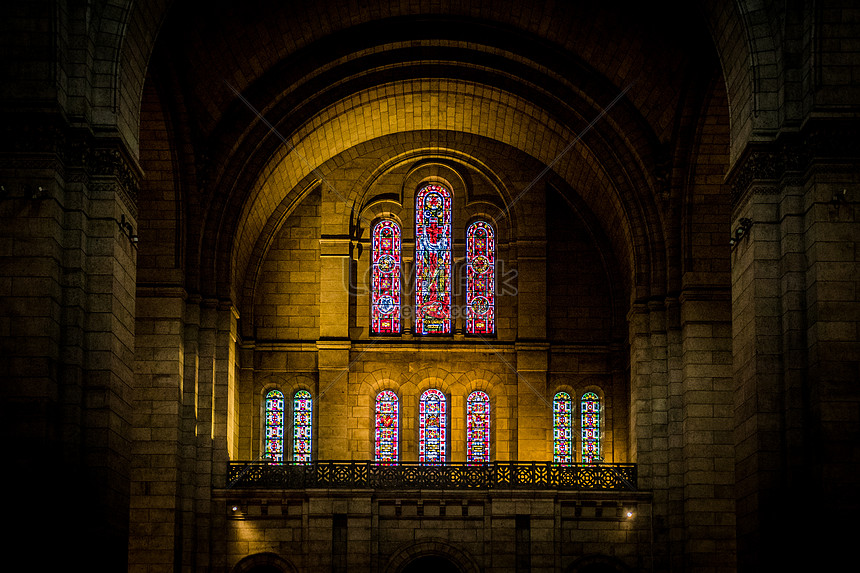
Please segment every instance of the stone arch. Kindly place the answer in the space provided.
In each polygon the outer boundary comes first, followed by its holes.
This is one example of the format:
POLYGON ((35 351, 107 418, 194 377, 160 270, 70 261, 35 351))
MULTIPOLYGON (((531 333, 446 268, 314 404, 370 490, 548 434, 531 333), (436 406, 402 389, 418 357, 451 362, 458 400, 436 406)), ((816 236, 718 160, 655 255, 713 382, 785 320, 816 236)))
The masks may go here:
POLYGON ((403 573, 410 563, 421 557, 428 556, 440 556, 457 565, 462 573, 478 573, 480 569, 471 556, 465 551, 440 538, 431 538, 424 541, 403 546, 392 555, 384 569, 385 573, 403 573))
MULTIPOLYGON (((335 116, 320 114, 302 127, 287 146, 271 160, 241 208, 233 211, 235 217, 230 225, 239 230, 236 234, 219 232, 221 253, 232 253, 228 258, 231 270, 215 273, 224 276, 241 276, 248 263, 250 246, 255 243, 262 229, 256 222, 266 220, 271 212, 271 198, 282 189, 293 189, 306 170, 307 157, 321 164, 335 157, 335 152, 342 152, 362 143, 364 137, 380 137, 397 134, 401 130, 458 129, 510 145, 546 164, 553 162, 563 151, 566 142, 575 138, 575 133, 529 102, 515 96, 450 81, 444 84, 445 91, 425 92, 419 83, 413 86, 421 91, 412 94, 413 101, 438 98, 441 105, 455 105, 462 92, 471 92, 467 104, 475 108, 468 126, 444 125, 445 118, 430 117, 425 120, 406 115, 402 118, 393 117, 390 126, 373 126, 374 134, 342 132, 341 126, 355 123, 367 114, 378 115, 380 103, 398 113, 407 107, 402 95, 394 92, 387 93, 385 86, 352 97, 355 101, 335 116), (517 126, 489 121, 490 116, 517 120, 517 126), (524 137, 522 133, 543 133, 543 138, 539 141, 524 137), (323 146, 323 141, 336 141, 337 147, 323 146), (329 155, 317 157, 323 147, 329 155)), ((616 252, 635 278, 630 281, 639 285, 639 295, 650 291, 652 279, 660 282, 664 264, 653 258, 660 252, 662 228, 644 193, 632 189, 640 188, 620 166, 608 166, 587 148, 577 148, 554 165, 559 176, 578 179, 577 191, 605 222, 616 252), (630 193, 643 195, 635 200, 630 193), (618 173, 610 176, 607 168, 618 173)), ((620 149, 601 157, 617 159, 620 149)), ((606 146, 599 140, 591 145, 606 146)), ((220 257, 209 257, 215 262, 220 257)))
POLYGON ((289 561, 273 553, 268 552, 250 555, 245 557, 235 564, 231 570, 231 573, 297 573, 298 571, 294 565, 289 561))

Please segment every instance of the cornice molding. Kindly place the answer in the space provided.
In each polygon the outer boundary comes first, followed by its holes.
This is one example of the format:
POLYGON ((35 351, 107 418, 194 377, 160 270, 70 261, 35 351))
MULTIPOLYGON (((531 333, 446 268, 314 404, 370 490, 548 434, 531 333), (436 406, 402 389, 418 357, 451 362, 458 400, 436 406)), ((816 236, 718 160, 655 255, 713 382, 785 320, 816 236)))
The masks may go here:
POLYGON ((736 208, 747 195, 761 193, 770 194, 779 193, 786 184, 796 185, 804 179, 800 175, 808 173, 813 167, 822 163, 835 163, 856 162, 860 155, 860 122, 851 120, 827 120, 811 122, 798 132, 780 134, 773 142, 755 142, 748 144, 744 152, 728 173, 726 183, 730 185, 732 193, 732 206, 736 208))
POLYGON ((136 204, 143 172, 118 136, 97 136, 88 129, 68 125, 59 114, 25 114, 4 114, 0 119, 0 163, 3 167, 21 170, 56 170, 65 180, 82 183, 95 190, 116 192, 132 213, 136 213, 136 204))

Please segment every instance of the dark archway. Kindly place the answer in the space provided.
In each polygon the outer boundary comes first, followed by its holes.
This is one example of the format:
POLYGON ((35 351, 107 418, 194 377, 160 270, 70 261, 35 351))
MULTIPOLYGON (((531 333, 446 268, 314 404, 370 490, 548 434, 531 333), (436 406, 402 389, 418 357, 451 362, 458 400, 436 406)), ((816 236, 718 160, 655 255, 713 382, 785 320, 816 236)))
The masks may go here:
POLYGON ((232 573, 295 573, 296 569, 290 562, 273 553, 268 552, 251 555, 244 558, 233 567, 232 573))
POLYGON ((454 563, 446 557, 438 555, 425 555, 417 558, 408 563, 402 570, 402 573, 462 573, 462 570, 454 563))

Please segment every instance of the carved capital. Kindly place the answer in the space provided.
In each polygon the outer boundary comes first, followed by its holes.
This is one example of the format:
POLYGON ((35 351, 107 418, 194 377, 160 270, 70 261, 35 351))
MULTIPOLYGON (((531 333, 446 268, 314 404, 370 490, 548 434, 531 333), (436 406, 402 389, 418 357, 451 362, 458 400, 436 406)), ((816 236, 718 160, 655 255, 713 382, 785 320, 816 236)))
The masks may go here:
POLYGON ((733 207, 738 205, 743 197, 751 193, 776 193, 786 184, 797 185, 803 178, 797 175, 807 173, 815 163, 841 163, 846 161, 856 161, 860 154, 860 146, 856 145, 860 137, 860 123, 841 121, 821 121, 805 126, 801 132, 785 134, 768 143, 751 143, 744 154, 736 163, 726 179, 732 190, 732 201, 733 207))

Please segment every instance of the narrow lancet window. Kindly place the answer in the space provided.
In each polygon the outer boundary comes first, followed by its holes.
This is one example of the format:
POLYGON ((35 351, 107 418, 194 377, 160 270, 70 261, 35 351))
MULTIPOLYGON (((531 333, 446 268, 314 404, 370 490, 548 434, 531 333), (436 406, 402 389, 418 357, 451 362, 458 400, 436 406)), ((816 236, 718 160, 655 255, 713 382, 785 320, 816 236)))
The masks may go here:
POLYGON ((399 403, 397 395, 393 392, 387 390, 379 393, 376 398, 375 421, 375 461, 383 463, 397 463, 399 459, 399 403))
POLYGON ((450 334, 452 330, 451 325, 451 223, 452 195, 445 187, 435 184, 429 184, 419 190, 416 198, 415 269, 415 318, 414 331, 416 335, 439 334, 450 334))
POLYGON ((293 462, 306 463, 311 462, 312 428, 312 398, 310 393, 306 390, 299 390, 294 394, 293 405, 293 462))
POLYGON ((374 226, 372 234, 371 321, 371 329, 374 334, 399 334, 401 330, 401 229, 393 220, 382 220, 374 226))
POLYGON ((444 464, 446 460, 447 426, 447 408, 445 395, 441 391, 434 389, 429 389, 422 394, 419 403, 419 462, 427 464, 444 464))
POLYGON ((467 291, 466 322, 467 334, 493 334, 495 325, 495 237, 493 227, 485 221, 476 221, 467 228, 467 291))
POLYGON ((568 464, 573 463, 573 407, 572 400, 569 394, 565 392, 558 392, 553 399, 553 462, 561 464, 568 464))
POLYGON ((284 424, 285 420, 284 411, 285 402, 283 393, 278 390, 273 390, 267 393, 265 400, 265 436, 266 436, 264 457, 274 461, 280 462, 284 462, 284 424))
POLYGON ((481 463, 490 461, 490 403, 488 395, 482 391, 474 391, 467 397, 467 463, 481 463))
POLYGON ((582 396, 581 403, 581 432, 582 436, 581 453, 581 459, 582 463, 589 464, 602 461, 601 453, 600 434, 600 420, 601 412, 600 399, 596 393, 592 392, 587 392, 582 396))

